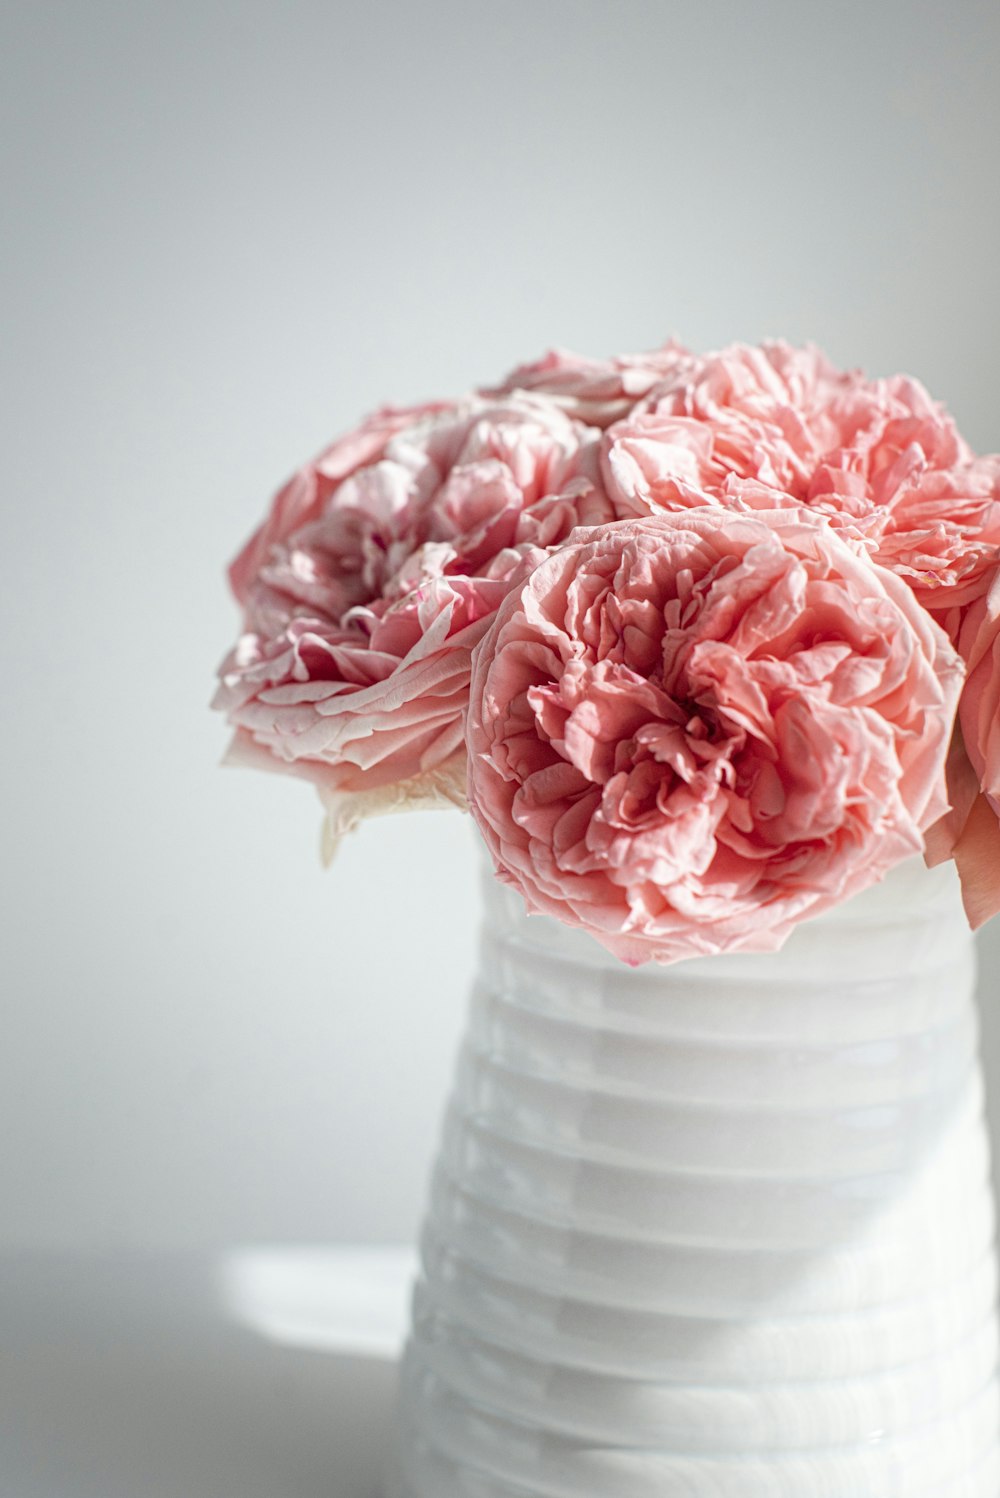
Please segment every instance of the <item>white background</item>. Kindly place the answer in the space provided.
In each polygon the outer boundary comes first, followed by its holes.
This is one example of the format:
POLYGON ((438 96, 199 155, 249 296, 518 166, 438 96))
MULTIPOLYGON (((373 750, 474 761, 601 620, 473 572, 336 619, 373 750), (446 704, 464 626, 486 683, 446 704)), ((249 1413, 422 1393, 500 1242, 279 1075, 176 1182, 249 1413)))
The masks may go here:
MULTIPOLYGON (((994 4, 539 3, 336 6, 318 3, 36 3, 6 7, 2 40, 5 237, 3 624, 3 1041, 0 1053, 0 1246, 203 1247, 237 1241, 409 1240, 414 1234, 471 966, 477 913, 472 831, 455 813, 370 824, 322 874, 313 793, 296 782, 216 768, 227 734, 207 708, 214 669, 237 629, 222 570, 290 469, 375 405, 457 393, 556 343, 595 355, 654 346, 672 331, 696 348, 771 335, 818 340, 839 363, 915 373, 948 403, 974 446, 999 447, 997 254, 1000 249, 1000 12, 994 4)), ((991 1109, 1000 1114, 1000 930, 986 936, 984 990, 991 1109)))

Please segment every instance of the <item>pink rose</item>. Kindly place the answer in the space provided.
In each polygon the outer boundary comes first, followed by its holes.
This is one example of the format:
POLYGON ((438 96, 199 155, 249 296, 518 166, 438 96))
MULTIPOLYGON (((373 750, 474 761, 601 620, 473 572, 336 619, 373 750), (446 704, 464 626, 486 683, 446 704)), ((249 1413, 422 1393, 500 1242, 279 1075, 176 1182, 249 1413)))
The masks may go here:
POLYGON ((562 540, 576 524, 605 522, 612 513, 597 482, 596 433, 544 402, 514 396, 491 402, 474 397, 453 406, 381 413, 298 473, 276 498, 270 516, 232 567, 233 583, 245 613, 245 632, 223 665, 216 702, 238 730, 233 758, 280 765, 317 782, 327 804, 334 838, 366 812, 416 800, 464 798, 464 716, 472 651, 525 559, 562 540))
POLYGON ((959 707, 960 728, 949 759, 948 778, 952 809, 934 831, 931 853, 933 863, 953 856, 958 869, 966 912, 974 929, 1000 911, 1000 566, 993 575, 990 589, 966 611, 957 645, 968 669, 959 707))
POLYGON ((640 515, 710 503, 743 512, 804 505, 827 517, 833 526, 866 546, 878 562, 904 579, 921 601, 957 634, 961 610, 981 593, 1000 549, 1000 457, 975 458, 947 415, 916 381, 903 377, 873 381, 835 369, 818 350, 768 342, 759 348, 736 345, 700 361, 695 369, 681 365, 606 435, 602 459, 606 488, 620 515, 640 515))
POLYGON ((241 551, 229 570, 230 581, 237 599, 242 603, 247 600, 255 587, 262 566, 266 564, 273 548, 321 514, 324 505, 338 484, 358 469, 380 460, 392 435, 433 415, 454 409, 454 403, 441 402, 403 408, 385 406, 366 418, 358 428, 337 439, 320 453, 318 457, 295 472, 274 498, 269 514, 241 551))
POLYGON ((623 355, 608 359, 592 359, 563 350, 551 351, 538 360, 516 367, 497 388, 482 393, 495 396, 522 391, 544 397, 589 425, 604 427, 622 418, 659 383, 695 366, 695 357, 672 339, 661 349, 645 354, 623 355))
POLYGON ((808 511, 742 516, 709 507, 580 531, 510 592, 474 653, 469 720, 469 802, 503 880, 519 888, 529 908, 584 928, 629 963, 778 947, 796 923, 880 879, 896 863, 924 849, 923 832, 944 812, 943 765, 962 676, 961 664, 946 637, 895 576, 873 564, 808 511))

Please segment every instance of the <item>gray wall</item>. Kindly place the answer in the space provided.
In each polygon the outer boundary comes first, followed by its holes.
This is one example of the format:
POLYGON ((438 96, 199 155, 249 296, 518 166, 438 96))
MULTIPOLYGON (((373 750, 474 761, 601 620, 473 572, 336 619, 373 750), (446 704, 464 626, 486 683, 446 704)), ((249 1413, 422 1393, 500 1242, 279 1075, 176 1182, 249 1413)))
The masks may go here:
MULTIPOLYGON (((838 362, 916 373, 949 404, 974 445, 997 449, 1000 13, 994 4, 540 3, 333 6, 321 3, 38 3, 6 7, 2 37, 5 164, 3 407, 7 418, 3 580, 5 989, 0 1057, 0 1244, 198 1245, 247 1240, 410 1238, 415 1225, 471 963, 477 907, 471 830, 451 814, 372 824, 321 874, 313 794, 295 782, 216 769, 226 732, 206 708, 214 668, 237 626, 221 569, 290 468, 373 405, 460 391, 555 343, 597 354, 652 346, 673 331, 697 348, 773 334, 820 341, 838 362)), ((995 1111, 1000 1091, 1000 931, 984 942, 987 1060, 995 1111)))

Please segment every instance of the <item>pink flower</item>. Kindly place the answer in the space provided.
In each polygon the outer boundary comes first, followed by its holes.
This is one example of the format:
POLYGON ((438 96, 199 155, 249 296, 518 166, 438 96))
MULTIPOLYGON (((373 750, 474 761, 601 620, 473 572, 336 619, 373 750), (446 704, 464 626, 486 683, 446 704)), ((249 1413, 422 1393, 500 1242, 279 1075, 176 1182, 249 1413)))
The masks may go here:
POLYGON ((514 396, 491 402, 474 397, 450 406, 382 412, 303 469, 278 494, 269 517, 234 563, 231 576, 245 613, 245 632, 223 665, 216 702, 238 730, 232 758, 285 767, 316 781, 327 804, 333 840, 363 813, 442 797, 464 801, 464 719, 472 652, 520 567, 582 523, 605 522, 612 514, 597 482, 596 433, 544 402, 514 396))
POLYGON ((669 377, 676 378, 680 371, 694 370, 696 358, 672 339, 661 349, 643 354, 618 356, 608 359, 593 359, 562 350, 551 351, 538 360, 516 367, 499 386, 482 393, 493 396, 508 395, 520 390, 542 396, 589 425, 605 427, 629 414, 633 407, 657 385, 669 377))
POLYGON ((975 458, 944 411, 915 380, 904 377, 870 381, 859 374, 839 372, 814 348, 797 349, 776 341, 757 348, 737 345, 701 360, 695 368, 680 364, 623 420, 607 431, 602 466, 608 493, 622 516, 681 510, 708 503, 740 511, 806 506, 827 517, 832 525, 869 549, 877 561, 904 579, 922 603, 957 633, 961 610, 981 594, 1000 550, 1000 457, 975 458))
POLYGON ((1000 566, 994 573, 989 590, 966 611, 957 644, 968 669, 959 707, 960 730, 949 758, 948 783, 952 808, 932 834, 931 862, 954 857, 958 869, 966 912, 974 929, 1000 911, 1000 566))
POLYGON ((924 831, 944 813, 943 766, 963 671, 947 639, 896 576, 875 565, 807 511, 775 511, 753 518, 706 506, 578 533, 511 590, 474 654, 469 721, 469 803, 503 880, 519 888, 529 908, 585 928, 623 960, 670 960, 733 949, 770 950, 780 945, 795 924, 880 879, 896 863, 924 849, 924 831))
POLYGON ((266 565, 273 549, 285 542, 287 538, 320 516, 326 502, 340 483, 359 469, 381 459, 390 440, 395 434, 432 416, 454 410, 454 403, 440 402, 411 407, 384 407, 366 418, 358 428, 337 439, 320 453, 318 457, 295 472, 274 498, 268 515, 243 548, 229 570, 230 581, 239 602, 247 601, 257 586, 261 568, 266 565))

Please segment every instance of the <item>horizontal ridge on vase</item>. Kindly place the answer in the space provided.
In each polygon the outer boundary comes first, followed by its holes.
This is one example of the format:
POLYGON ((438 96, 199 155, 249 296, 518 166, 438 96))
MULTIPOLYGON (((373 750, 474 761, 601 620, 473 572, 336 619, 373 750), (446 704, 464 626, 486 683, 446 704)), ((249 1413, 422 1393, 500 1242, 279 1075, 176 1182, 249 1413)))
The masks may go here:
POLYGON ((479 967, 433 1179, 400 1388, 389 1498, 918 1498, 996 1498, 1000 1485, 994 1225, 974 1001, 975 955, 951 865, 930 871, 915 859, 863 894, 800 926, 779 953, 703 957, 665 967, 627 968, 584 933, 526 913, 518 896, 488 877, 479 967))

